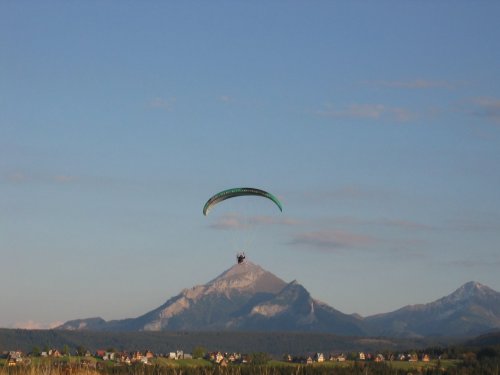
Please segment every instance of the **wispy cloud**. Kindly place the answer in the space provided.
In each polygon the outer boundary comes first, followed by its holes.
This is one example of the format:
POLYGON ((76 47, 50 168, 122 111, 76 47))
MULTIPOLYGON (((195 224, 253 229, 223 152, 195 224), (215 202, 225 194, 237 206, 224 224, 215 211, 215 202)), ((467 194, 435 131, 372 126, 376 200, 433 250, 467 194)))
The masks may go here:
POLYGON ((255 226, 264 225, 269 226, 269 225, 292 226, 298 225, 299 221, 290 218, 286 218, 266 216, 258 216, 246 217, 242 215, 236 214, 226 214, 217 219, 217 220, 209 226, 213 229, 224 230, 238 230, 247 229, 255 226))
POLYGON ((358 201, 365 200, 387 200, 395 197, 396 193, 386 190, 367 186, 353 185, 347 185, 325 190, 311 191, 299 193, 302 199, 309 201, 323 202, 326 200, 354 200, 358 201))
POLYGON ((468 218, 462 219, 454 219, 446 221, 444 225, 445 229, 454 230, 462 232, 464 231, 471 232, 495 232, 500 231, 500 221, 494 217, 486 216, 485 218, 479 219, 468 218))
POLYGON ((28 176, 24 173, 20 172, 11 172, 13 173, 8 173, 8 174, 4 176, 4 178, 7 182, 14 183, 23 183, 29 181, 29 180, 28 176))
POLYGON ((488 259, 490 260, 470 259, 460 259, 458 260, 453 260, 447 263, 448 265, 455 266, 463 268, 475 268, 490 267, 497 268, 500 264, 500 260, 494 260, 488 259))
POLYGON ((432 230, 437 229, 435 226, 411 220, 404 219, 374 218, 366 219, 347 216, 345 217, 334 218, 331 222, 334 224, 345 226, 369 226, 388 227, 399 228, 409 230, 432 230))
POLYGON ((443 80, 436 80, 416 79, 411 80, 389 80, 373 81, 367 82, 367 84, 379 87, 399 89, 425 89, 440 88, 451 89, 456 86, 450 82, 443 80))
POLYGON ((78 179, 78 177, 70 175, 56 175, 52 177, 53 181, 59 183, 69 183, 76 182, 78 179))
POLYGON ((497 123, 500 123, 500 99, 484 97, 475 98, 470 101, 473 107, 471 110, 472 115, 483 118, 491 120, 497 123))
POLYGON ((78 181, 79 179, 77 176, 65 174, 58 174, 54 175, 39 173, 30 173, 18 171, 8 173, 1 178, 2 179, 10 183, 20 184, 29 183, 44 183, 67 184, 72 183, 78 181))
POLYGON ((229 103, 233 101, 233 98, 231 96, 227 95, 220 95, 218 98, 219 101, 225 103, 229 103))
POLYGON ((399 122, 401 123, 410 121, 416 118, 416 115, 407 109, 399 107, 392 107, 381 104, 361 104, 355 103, 344 106, 335 106, 331 104, 327 104, 321 109, 314 112, 316 115, 325 117, 338 118, 364 119, 373 120, 385 120, 393 122, 399 122))
POLYGON ((21 322, 17 322, 13 324, 12 328, 19 329, 52 329, 57 327, 63 324, 65 322, 59 321, 48 323, 43 323, 32 320, 28 320, 28 321, 21 322))
POLYGON ((158 97, 154 97, 149 103, 149 108, 154 109, 161 109, 167 111, 171 111, 173 108, 176 101, 175 97, 166 98, 158 97))
POLYGON ((352 233, 346 231, 334 230, 320 230, 318 231, 313 231, 297 234, 290 243, 292 245, 302 245, 311 246, 326 251, 337 251, 345 249, 360 248, 368 247, 379 243, 382 241, 375 237, 368 235, 352 233))

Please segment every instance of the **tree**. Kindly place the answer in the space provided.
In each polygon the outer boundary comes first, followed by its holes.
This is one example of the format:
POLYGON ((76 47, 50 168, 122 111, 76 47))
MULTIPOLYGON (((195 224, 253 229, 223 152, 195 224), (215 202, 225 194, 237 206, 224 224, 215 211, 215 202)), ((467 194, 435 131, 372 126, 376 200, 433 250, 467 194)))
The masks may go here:
POLYGON ((32 350, 32 355, 37 357, 41 355, 41 351, 39 347, 38 346, 34 346, 32 350))
POLYGON ((206 350, 204 347, 198 346, 194 348, 192 354, 193 358, 197 359, 202 358, 203 358, 206 352, 206 350))
POLYGON ((271 359, 267 353, 263 352, 255 352, 251 354, 250 355, 250 362, 254 365, 263 365, 270 361, 270 359, 271 359))
POLYGON ((85 355, 87 351, 87 349, 83 346, 81 345, 76 348, 76 352, 78 356, 85 356, 85 355))

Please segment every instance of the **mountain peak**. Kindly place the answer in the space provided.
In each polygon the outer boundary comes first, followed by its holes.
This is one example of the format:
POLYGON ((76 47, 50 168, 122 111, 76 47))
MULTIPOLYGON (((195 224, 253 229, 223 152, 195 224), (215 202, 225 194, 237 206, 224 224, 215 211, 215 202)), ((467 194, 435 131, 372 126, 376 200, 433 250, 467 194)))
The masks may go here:
POLYGON ((478 282, 474 281, 469 281, 461 286, 458 290, 462 289, 468 291, 482 291, 490 289, 490 288, 478 282))
POLYGON ((496 294, 496 292, 487 286, 475 281, 471 281, 464 284, 452 293, 446 297, 444 297, 448 302, 453 301, 460 301, 469 299, 473 297, 490 295, 491 293, 496 294))
POLYGON ((225 293, 229 291, 237 291, 242 292, 246 291, 259 292, 267 292, 278 293, 286 284, 285 282, 270 272, 265 270, 260 266, 249 261, 246 261, 242 263, 234 265, 214 279, 205 284, 208 292, 214 292, 225 293))

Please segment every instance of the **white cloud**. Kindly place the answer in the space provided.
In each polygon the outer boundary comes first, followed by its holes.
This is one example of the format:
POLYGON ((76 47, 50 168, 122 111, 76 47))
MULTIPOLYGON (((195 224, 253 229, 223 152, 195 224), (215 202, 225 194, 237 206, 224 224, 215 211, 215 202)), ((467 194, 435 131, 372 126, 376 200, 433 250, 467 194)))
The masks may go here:
POLYGON ((228 95, 222 95, 218 97, 218 100, 225 103, 228 103, 233 101, 232 97, 228 95))
POLYGON ((500 123, 500 99, 483 97, 479 97, 481 98, 476 98, 472 100, 473 109, 472 110, 472 114, 476 116, 484 118, 489 119, 495 122, 500 123))
POLYGON ((28 180, 28 178, 26 174, 21 172, 14 172, 6 175, 6 177, 5 177, 8 182, 15 183, 20 183, 27 182, 28 180))
POLYGON ((359 104, 355 103, 342 107, 337 107, 330 104, 325 105, 323 109, 315 111, 315 114, 320 116, 336 118, 353 118, 375 120, 386 120, 396 122, 407 122, 412 120, 416 117, 415 114, 404 108, 396 107, 389 107, 382 104, 359 104))
POLYGON ((368 82, 376 86, 389 88, 404 89, 421 89, 442 88, 452 89, 455 86, 451 83, 444 80, 435 80, 417 79, 412 80, 408 80, 380 81, 368 82))
POLYGON ((176 97, 165 98, 159 97, 155 97, 150 101, 149 106, 150 108, 155 109, 162 109, 166 111, 171 111, 176 101, 176 97))
POLYGON ((57 175, 53 177, 53 181, 54 181, 58 183, 69 183, 77 181, 79 179, 75 176, 67 175, 57 175))
POLYGON ((311 231, 297 234, 290 244, 295 245, 305 245, 315 247, 319 249, 330 251, 335 251, 344 249, 361 248, 370 246, 379 243, 381 240, 369 235, 358 234, 337 230, 321 230, 317 231, 311 231))
POLYGON ((410 230, 432 230, 437 229, 436 227, 426 224, 410 220, 402 219, 377 218, 371 219, 363 219, 352 217, 340 217, 332 220, 332 223, 345 226, 368 226, 389 227, 405 229, 410 230))
POLYGON ((49 183, 66 184, 75 182, 79 180, 77 176, 65 174, 58 174, 54 175, 39 173, 29 173, 18 171, 5 174, 4 178, 7 182, 14 183, 49 183))
POLYGON ((227 214, 218 218, 210 227, 214 229, 225 230, 236 230, 247 229, 251 227, 262 225, 266 225, 267 226, 271 225, 290 226, 298 225, 299 221, 293 219, 287 218, 267 216, 257 216, 245 217, 244 215, 232 214, 227 214))

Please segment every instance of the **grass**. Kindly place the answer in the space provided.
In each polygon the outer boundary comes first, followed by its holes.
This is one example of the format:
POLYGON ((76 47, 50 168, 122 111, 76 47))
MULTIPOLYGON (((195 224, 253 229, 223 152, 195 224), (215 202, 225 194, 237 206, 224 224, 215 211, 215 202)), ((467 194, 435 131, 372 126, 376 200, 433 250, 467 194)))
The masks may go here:
MULTIPOLYGON (((109 361, 103 362, 94 358, 72 357, 64 357, 59 359, 43 358, 33 358, 30 365, 26 366, 21 365, 11 368, 6 367, 6 359, 0 359, 0 375, 100 375, 108 373, 119 373, 142 374, 150 373, 143 366, 127 367, 122 368, 123 371, 115 372, 114 363, 109 361), (90 366, 82 366, 80 362, 82 358, 94 364, 90 366), (95 367, 95 363, 101 363, 104 367, 95 367)), ((246 365, 232 365, 225 371, 218 371, 218 366, 214 366, 211 362, 203 359, 195 359, 173 360, 165 358, 155 358, 151 361, 154 368, 165 369, 159 373, 173 374, 197 373, 198 368, 201 374, 240 374, 244 372, 246 365)), ((267 374, 282 373, 281 369, 285 368, 294 373, 300 369, 314 368, 323 373, 322 369, 329 373, 336 368, 352 368, 357 363, 364 363, 355 361, 314 363, 309 365, 292 363, 276 360, 272 360, 265 366, 259 367, 259 371, 267 374)), ((447 370, 455 367, 461 362, 457 360, 433 360, 429 362, 386 361, 385 364, 395 370, 409 372, 415 371, 419 372, 428 369, 442 369, 447 370)))
POLYGON ((161 366, 178 368, 181 367, 191 367, 189 368, 198 367, 212 367, 213 365, 211 362, 204 359, 183 359, 175 360, 164 358, 155 358, 152 360, 152 364, 161 366))

